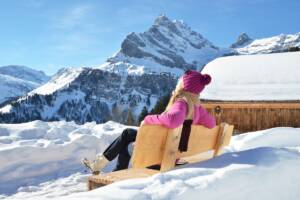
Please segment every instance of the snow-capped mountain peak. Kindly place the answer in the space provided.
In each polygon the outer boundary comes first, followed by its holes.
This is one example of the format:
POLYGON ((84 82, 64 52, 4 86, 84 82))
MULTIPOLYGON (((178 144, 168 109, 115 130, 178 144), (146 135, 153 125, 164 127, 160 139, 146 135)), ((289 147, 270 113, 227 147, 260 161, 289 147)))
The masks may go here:
POLYGON ((70 83, 76 78, 77 78, 82 70, 82 68, 62 68, 54 75, 53 76, 50 81, 30 92, 29 95, 38 94, 44 95, 51 94, 56 91, 61 89, 65 87, 70 83))
POLYGON ((267 38, 257 39, 250 41, 247 45, 237 46, 233 49, 238 53, 236 54, 254 54, 269 53, 273 53, 284 52, 289 51, 294 48, 300 48, 300 32, 293 34, 282 34, 275 36, 267 38))
MULTIPOLYGON (((115 63, 125 62, 135 66, 135 68, 143 69, 144 70, 137 70, 146 73, 169 73, 178 76, 182 74, 184 70, 191 69, 200 69, 209 61, 223 54, 224 52, 207 40, 201 34, 194 31, 186 24, 182 21, 176 20, 172 21, 164 15, 161 15, 156 18, 153 25, 146 31, 142 33, 130 33, 122 43, 121 48, 116 54, 107 60, 107 62, 112 64, 119 68, 121 67, 115 63)), ((125 67, 123 71, 127 71, 125 67)))
POLYGON ((163 15, 159 15, 155 20, 154 23, 155 25, 164 26, 168 27, 169 26, 173 24, 173 23, 165 14, 161 14, 163 15))
POLYGON ((14 65, 8 65, 10 66, 6 66, 0 67, 0 88, 1 92, 0 97, 0 103, 2 103, 6 102, 23 95, 49 80, 49 77, 42 72, 43 71, 38 71, 24 66, 14 65))
POLYGON ((7 75, 20 79, 24 80, 29 81, 40 84, 47 82, 49 80, 49 76, 47 76, 44 72, 35 70, 27 67, 26 66, 14 65, 7 65, 9 66, 4 66, 0 67, 0 74, 4 74, 7 75))
POLYGON ((241 33, 243 34, 239 35, 235 43, 234 43, 229 47, 234 48, 241 47, 246 45, 253 41, 254 40, 250 38, 246 33, 241 33))

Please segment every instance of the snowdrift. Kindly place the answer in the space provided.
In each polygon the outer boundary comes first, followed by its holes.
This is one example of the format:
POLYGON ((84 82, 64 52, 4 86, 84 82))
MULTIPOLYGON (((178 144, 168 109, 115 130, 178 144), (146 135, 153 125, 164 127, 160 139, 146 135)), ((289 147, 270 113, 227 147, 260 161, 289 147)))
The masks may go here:
POLYGON ((274 101, 291 100, 300 100, 300 52, 290 52, 288 53, 260 54, 256 55, 231 56, 218 58, 207 64, 201 72, 210 74, 213 78, 212 83, 208 85, 204 91, 200 94, 202 99, 219 100, 247 101, 268 100, 274 101))
MULTIPOLYGON (((112 122, 102 124, 88 123, 81 126, 71 122, 47 122, 35 121, 29 123, 9 125, 11 124, 0 124, 0 192, 5 199, 41 199, 45 198, 66 199, 197 199, 201 198, 210 199, 216 199, 221 197, 225 199, 297 199, 300 194, 300 175, 298 171, 300 164, 300 128, 290 128, 286 127, 276 128, 234 136, 230 146, 226 148, 224 154, 214 159, 201 163, 185 165, 163 174, 158 174, 148 178, 123 181, 86 193, 86 180, 87 174, 79 162, 80 158, 87 156, 91 158, 99 151, 103 151, 112 140, 119 135, 125 126, 112 122)), ((114 163, 105 169, 110 171, 114 163)))

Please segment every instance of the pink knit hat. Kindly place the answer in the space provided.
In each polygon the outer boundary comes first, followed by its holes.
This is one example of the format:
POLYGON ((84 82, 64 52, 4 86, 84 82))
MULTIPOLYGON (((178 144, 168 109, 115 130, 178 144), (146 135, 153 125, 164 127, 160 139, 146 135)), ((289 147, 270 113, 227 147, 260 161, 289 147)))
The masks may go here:
POLYGON ((199 94, 204 88, 207 85, 211 82, 211 76, 207 74, 201 74, 200 72, 193 70, 189 70, 185 72, 186 73, 182 76, 183 80, 183 84, 184 90, 195 94, 199 94))

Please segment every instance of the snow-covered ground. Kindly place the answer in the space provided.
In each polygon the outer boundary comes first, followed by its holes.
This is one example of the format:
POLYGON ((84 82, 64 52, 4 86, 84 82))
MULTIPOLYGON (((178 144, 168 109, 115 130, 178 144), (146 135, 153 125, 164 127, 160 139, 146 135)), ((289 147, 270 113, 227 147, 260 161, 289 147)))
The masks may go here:
MULTIPOLYGON (((83 125, 78 125, 72 122, 47 122, 35 121, 22 124, 0 124, 0 193, 4 199, 42 199, 46 198, 61 199, 197 199, 201 198, 214 199, 298 199, 300 195, 300 175, 299 171, 300 161, 300 128, 281 127, 234 136, 230 145, 225 150, 224 154, 214 159, 201 163, 185 165, 165 173, 155 175, 148 178, 124 181, 91 191, 87 193, 86 180, 88 175, 78 160, 85 156, 92 158, 96 152, 103 151, 110 142, 121 133, 126 126, 111 121, 104 124, 87 123, 83 125)), ((114 162, 104 170, 111 171, 114 162)))
POLYGON ((255 100, 300 100, 300 52, 290 52, 288 53, 260 54, 256 55, 231 56, 218 58, 207 64, 201 73, 209 73, 212 77, 212 81, 201 94, 201 98, 205 99, 222 100, 244 100, 248 101, 255 100))
POLYGON ((29 95, 40 94, 45 95, 53 93, 58 90, 62 89, 67 86, 67 85, 78 77, 83 69, 84 68, 73 68, 69 67, 71 68, 63 68, 56 73, 51 79, 51 80, 46 83, 40 87, 30 92, 29 95))

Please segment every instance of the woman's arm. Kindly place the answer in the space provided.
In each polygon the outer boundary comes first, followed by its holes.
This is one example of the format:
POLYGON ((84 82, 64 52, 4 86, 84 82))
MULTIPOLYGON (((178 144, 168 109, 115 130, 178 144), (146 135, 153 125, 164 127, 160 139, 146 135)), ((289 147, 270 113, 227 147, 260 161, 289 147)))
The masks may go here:
POLYGON ((159 115, 150 115, 146 116, 144 120, 144 124, 161 125, 163 125, 167 127, 168 128, 175 128, 181 125, 184 121, 187 114, 188 107, 186 102, 182 99, 178 99, 173 105, 170 109, 170 110, 166 112, 159 115))
POLYGON ((199 119, 197 120, 197 124, 199 124, 203 125, 208 128, 214 128, 216 125, 216 121, 214 117, 214 116, 211 115, 204 107, 200 106, 199 113, 199 119))

